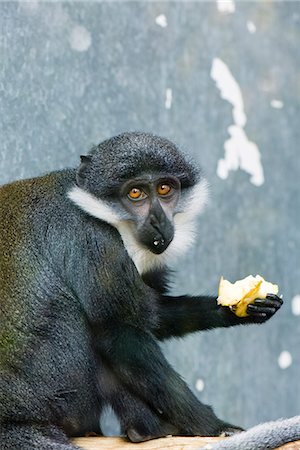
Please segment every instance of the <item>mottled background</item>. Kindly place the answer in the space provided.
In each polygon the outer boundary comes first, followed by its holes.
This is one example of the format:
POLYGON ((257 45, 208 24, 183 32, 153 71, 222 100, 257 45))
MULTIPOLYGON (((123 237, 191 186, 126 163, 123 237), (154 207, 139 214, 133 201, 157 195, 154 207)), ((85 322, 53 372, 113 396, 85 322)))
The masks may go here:
MULTIPOLYGON (((0 183, 37 175, 54 169, 77 165, 79 156, 101 140, 126 130, 144 130, 169 137, 194 157, 203 167, 211 186, 211 203, 199 221, 199 238, 193 250, 177 264, 180 269, 173 292, 216 293, 220 274, 234 281, 247 275, 258 273, 279 284, 285 299, 284 309, 267 325, 213 331, 163 345, 167 356, 202 401, 214 404, 218 416, 247 428, 261 421, 300 414, 300 260, 299 118, 300 82, 299 72, 300 54, 300 2, 230 2, 226 5, 214 2, 36 2, 0 2, 0 183), (239 135, 230 141, 228 126, 239 135), (227 149, 226 161, 222 163, 225 142, 227 149)), ((115 432, 112 419, 108 415, 105 420, 106 432, 115 432)))

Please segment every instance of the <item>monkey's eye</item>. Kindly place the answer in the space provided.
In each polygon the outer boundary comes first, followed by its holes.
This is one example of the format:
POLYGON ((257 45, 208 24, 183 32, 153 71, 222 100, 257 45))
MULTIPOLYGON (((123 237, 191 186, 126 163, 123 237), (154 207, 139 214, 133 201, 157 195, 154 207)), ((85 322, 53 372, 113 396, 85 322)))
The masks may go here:
POLYGON ((162 196, 166 196, 167 195, 171 192, 172 188, 170 185, 166 184, 162 183, 164 184, 159 184, 157 187, 157 193, 162 196))
POLYGON ((133 187, 130 191, 129 190, 128 197, 132 200, 141 200, 145 198, 146 198, 146 194, 141 189, 133 187))

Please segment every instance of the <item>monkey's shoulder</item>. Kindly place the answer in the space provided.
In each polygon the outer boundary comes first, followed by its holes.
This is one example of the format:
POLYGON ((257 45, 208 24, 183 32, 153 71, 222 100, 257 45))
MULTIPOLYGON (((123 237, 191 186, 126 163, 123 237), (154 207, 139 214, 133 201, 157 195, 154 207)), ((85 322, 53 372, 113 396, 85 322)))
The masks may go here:
POLYGON ((0 187, 0 207, 5 208, 12 207, 35 209, 42 205, 44 208, 46 205, 51 206, 56 201, 60 201, 65 197, 68 190, 75 182, 75 170, 71 169, 65 169, 60 171, 51 172, 42 176, 33 178, 15 181, 0 187))
POLYGON ((121 240, 117 231, 110 225, 87 214, 75 205, 68 197, 68 193, 76 182, 76 171, 72 169, 66 169, 60 171, 52 172, 40 177, 16 181, 0 187, 0 224, 3 230, 15 229, 15 233, 34 237, 32 243, 39 241, 46 243, 46 240, 58 245, 61 241, 66 245, 74 241, 93 242, 96 248, 102 247, 109 242, 120 246, 121 240), (83 240, 83 234, 88 238, 83 240))

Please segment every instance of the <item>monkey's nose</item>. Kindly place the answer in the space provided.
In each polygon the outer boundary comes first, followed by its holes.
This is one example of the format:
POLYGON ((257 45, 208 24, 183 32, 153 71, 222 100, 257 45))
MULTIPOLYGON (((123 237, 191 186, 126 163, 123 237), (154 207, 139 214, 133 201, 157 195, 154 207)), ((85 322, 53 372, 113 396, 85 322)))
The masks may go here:
POLYGON ((156 246, 160 245, 164 245, 165 242, 163 238, 155 238, 153 242, 153 245, 156 246))
POLYGON ((163 247, 165 242, 165 241, 162 235, 160 224, 156 217, 153 215, 151 215, 150 218, 150 224, 154 229, 156 232, 155 236, 153 238, 153 245, 158 248, 159 247, 163 247))

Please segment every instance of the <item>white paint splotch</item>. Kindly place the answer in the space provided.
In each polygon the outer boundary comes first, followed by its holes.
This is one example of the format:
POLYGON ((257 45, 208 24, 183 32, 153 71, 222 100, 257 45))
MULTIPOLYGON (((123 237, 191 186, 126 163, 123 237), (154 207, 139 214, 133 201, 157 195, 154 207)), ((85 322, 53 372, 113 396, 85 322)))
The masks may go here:
POLYGON ((224 143, 225 155, 224 159, 220 159, 218 162, 217 171, 218 176, 222 179, 226 179, 228 177, 230 170, 238 170, 239 168, 250 174, 250 182, 255 185, 258 186, 262 185, 264 181, 264 176, 262 167, 260 163, 260 154, 258 148, 254 142, 249 141, 243 128, 236 125, 228 126, 228 131, 231 137, 224 143))
POLYGON ((252 34, 256 33, 256 25, 251 21, 247 21, 247 28, 250 34, 252 34))
POLYGON ((164 14, 160 14, 160 15, 156 17, 155 21, 157 25, 161 26, 163 28, 167 27, 168 24, 166 16, 164 14))
POLYGON ((235 2, 232 0, 217 0, 217 7, 219 12, 225 14, 231 14, 235 12, 235 2))
POLYGON ((270 104, 272 108, 277 109, 282 109, 284 105, 284 103, 280 100, 276 99, 272 99, 274 100, 271 100, 270 104))
POLYGON ((172 89, 168 88, 167 90, 166 88, 165 101, 165 108, 167 109, 171 109, 172 103, 172 89))
POLYGON ((234 121, 237 126, 243 127, 246 123, 246 116, 244 112, 244 104, 242 94, 240 88, 238 84, 232 75, 226 64, 219 58, 214 58, 211 71, 211 76, 216 83, 217 88, 220 90, 221 97, 225 100, 232 104, 233 108, 232 112, 234 121))
POLYGON ((300 316, 300 295, 297 295, 293 297, 292 302, 292 306, 291 304, 292 310, 293 315, 298 316, 300 316))
POLYGON ((282 351, 279 356, 278 359, 278 364, 281 369, 286 369, 291 366, 292 362, 293 362, 292 355, 287 351, 282 351))
POLYGON ((221 97, 232 105, 232 110, 233 124, 228 127, 228 132, 230 137, 224 144, 225 153, 224 157, 218 161, 217 172, 218 176, 222 179, 228 178, 229 172, 241 169, 250 175, 250 182, 258 187, 264 183, 264 174, 262 165, 260 152, 256 144, 248 139, 244 129, 247 119, 244 109, 244 103, 242 93, 240 87, 227 66, 221 59, 215 58, 212 63, 211 76, 220 92, 221 97))
POLYGON ((90 32, 83 26, 79 25, 77 25, 73 27, 69 36, 69 42, 72 49, 81 52, 87 51, 91 45, 92 41, 90 32))
POLYGON ((204 380, 199 378, 196 382, 195 386, 197 391, 202 392, 204 390, 205 386, 204 380))

